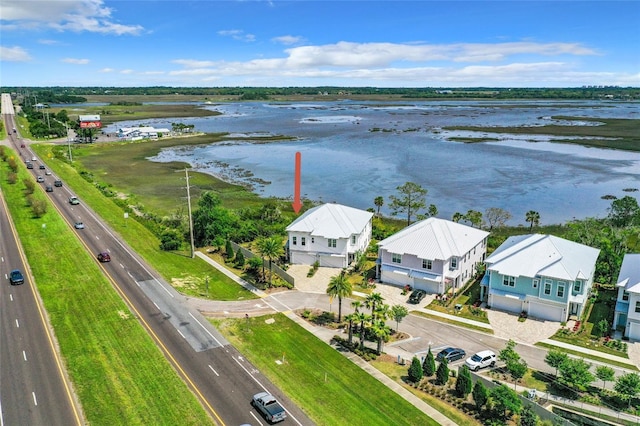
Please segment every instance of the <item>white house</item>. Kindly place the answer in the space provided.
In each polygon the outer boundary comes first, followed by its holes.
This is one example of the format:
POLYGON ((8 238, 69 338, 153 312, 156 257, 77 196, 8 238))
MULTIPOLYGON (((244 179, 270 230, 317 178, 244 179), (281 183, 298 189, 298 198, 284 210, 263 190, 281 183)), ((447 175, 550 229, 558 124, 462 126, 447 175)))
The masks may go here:
POLYGON ((634 340, 640 340, 640 254, 625 254, 617 282, 618 293, 616 302, 613 325, 615 329, 623 330, 624 336, 634 340))
POLYGON ((288 237, 288 251, 290 262, 294 264, 306 264, 311 265, 317 261, 322 266, 341 268, 346 268, 354 259, 356 252, 365 252, 371 240, 373 213, 337 204, 328 203, 308 210, 287 227, 288 237))
POLYGON ((525 312, 530 316, 540 319, 560 322, 567 320, 569 316, 579 317, 583 311, 592 286, 596 263, 600 250, 581 244, 550 235, 531 234, 510 237, 485 259, 486 271, 482 281, 482 296, 488 291, 487 303, 491 308, 519 314, 525 312))
POLYGON ((165 128, 156 128, 148 126, 139 126, 141 127, 119 128, 117 134, 119 139, 128 140, 153 139, 157 139, 160 134, 168 135, 170 132, 170 130, 165 128))
POLYGON ((379 250, 378 261, 378 277, 381 282, 400 286, 409 285, 416 289, 422 289, 430 293, 443 294, 450 290, 457 291, 476 273, 476 264, 483 262, 486 252, 486 244, 489 233, 485 231, 455 222, 432 217, 425 220, 417 222, 378 243, 379 250))

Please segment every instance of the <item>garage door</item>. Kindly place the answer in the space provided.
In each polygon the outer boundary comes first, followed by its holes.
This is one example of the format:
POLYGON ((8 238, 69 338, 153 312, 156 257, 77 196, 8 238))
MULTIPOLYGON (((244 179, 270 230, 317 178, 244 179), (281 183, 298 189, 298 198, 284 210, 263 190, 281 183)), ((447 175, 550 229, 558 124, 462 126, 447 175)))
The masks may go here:
POLYGON ((557 306, 530 302, 528 315, 531 317, 540 319, 545 320, 561 322, 567 319, 563 317, 563 308, 557 306))
POLYGON ((439 283, 431 281, 419 279, 420 278, 414 278, 413 287, 416 289, 421 289, 425 291, 430 294, 440 294, 439 287, 439 283))
POLYGON ((322 267, 326 267, 341 268, 346 267, 345 263, 345 259, 344 256, 321 256, 319 262, 320 266, 322 267))
POLYGON ((302 252, 291 252, 291 263, 294 264, 311 265, 316 261, 316 257, 315 254, 311 254, 302 252))
POLYGON ((493 295, 491 303, 491 308, 493 309, 516 313, 522 313, 522 301, 518 299, 501 296, 493 295))
POLYGON ((640 340, 640 323, 632 322, 631 322, 629 327, 628 338, 632 340, 640 340))
POLYGON ((391 271, 387 270, 387 271, 383 270, 381 276, 381 281, 384 283, 401 286, 408 285, 413 285, 413 281, 405 272, 404 274, 391 271))

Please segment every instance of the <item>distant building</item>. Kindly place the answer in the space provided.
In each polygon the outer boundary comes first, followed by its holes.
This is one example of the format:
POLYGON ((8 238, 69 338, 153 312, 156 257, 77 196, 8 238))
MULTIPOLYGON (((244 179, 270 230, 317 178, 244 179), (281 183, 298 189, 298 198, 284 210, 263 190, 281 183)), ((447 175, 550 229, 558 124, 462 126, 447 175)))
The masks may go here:
POLYGON ((119 139, 126 140, 156 139, 162 135, 169 134, 171 130, 164 128, 156 128, 148 126, 143 126, 139 127, 135 127, 123 128, 118 129, 117 135, 119 139))

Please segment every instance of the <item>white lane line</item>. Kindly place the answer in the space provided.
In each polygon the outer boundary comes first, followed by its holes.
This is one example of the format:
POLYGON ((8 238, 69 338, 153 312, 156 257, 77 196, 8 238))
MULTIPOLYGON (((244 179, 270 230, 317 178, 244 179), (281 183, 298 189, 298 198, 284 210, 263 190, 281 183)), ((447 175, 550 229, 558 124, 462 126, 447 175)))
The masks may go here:
POLYGON ((207 366, 212 370, 215 375, 219 377, 219 375, 215 369, 210 365, 207 366))
POLYGON ((13 297, 11 293, 9 296, 10 297, 10 301, 13 301, 13 297))
POLYGON ((163 290, 173 298, 175 297, 161 282, 156 279, 155 280, 160 286, 163 290))
POLYGON ((221 342, 217 339, 213 335, 199 320, 195 318, 191 312, 189 312, 189 314, 193 319, 195 321, 208 333, 211 337, 212 338, 216 341, 218 345, 223 346, 221 342))
POLYGON ((34 405, 38 406, 36 405, 38 405, 36 396, 35 392, 32 392, 33 399, 34 401, 34 405))
POLYGON ((26 353, 23 349, 22 353, 23 351, 23 355, 24 361, 27 361, 27 358, 26 353))
POLYGON ((250 413, 254 418, 259 425, 260 426, 262 426, 263 425, 261 421, 256 416, 253 412, 250 412, 250 413))
POLYGON ((183 338, 184 339, 186 340, 186 338, 184 334, 178 329, 176 329, 178 332, 183 338))
POLYGON ((16 327, 19 328, 19 323, 18 319, 15 320, 16 324, 16 327))
POLYGON ((160 309, 156 302, 153 302, 153 303, 158 310, 160 311, 160 309))

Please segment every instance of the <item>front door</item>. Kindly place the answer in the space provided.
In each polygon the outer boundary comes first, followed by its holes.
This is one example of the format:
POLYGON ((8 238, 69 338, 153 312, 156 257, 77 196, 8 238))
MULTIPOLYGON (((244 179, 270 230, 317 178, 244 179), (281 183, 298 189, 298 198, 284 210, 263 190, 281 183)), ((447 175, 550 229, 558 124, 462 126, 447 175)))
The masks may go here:
POLYGON ((579 305, 580 304, 574 303, 570 303, 570 315, 578 315, 579 305))

